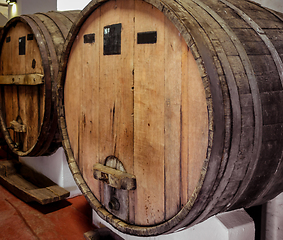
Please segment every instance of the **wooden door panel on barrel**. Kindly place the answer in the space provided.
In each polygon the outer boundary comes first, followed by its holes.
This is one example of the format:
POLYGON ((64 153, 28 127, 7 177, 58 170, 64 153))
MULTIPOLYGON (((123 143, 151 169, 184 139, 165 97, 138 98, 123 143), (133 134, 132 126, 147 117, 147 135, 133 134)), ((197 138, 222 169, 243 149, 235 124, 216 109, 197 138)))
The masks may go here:
POLYGON ((127 172, 136 176, 137 188, 129 191, 129 217, 128 222, 140 225, 150 225, 163 222, 174 216, 188 200, 197 185, 203 162, 206 156, 208 127, 206 100, 202 81, 199 75, 197 65, 185 41, 176 28, 161 12, 144 1, 109 1, 97 8, 88 18, 81 28, 72 47, 68 61, 65 85, 65 108, 66 120, 69 137, 75 158, 86 181, 94 195, 103 203, 104 190, 103 185, 93 178, 92 166, 99 162, 104 164, 106 157, 114 155, 122 162, 127 172), (113 37, 112 46, 108 46, 107 37, 113 37), (90 42, 84 42, 84 36, 91 38, 90 42), (116 35, 110 36, 114 28, 116 35))

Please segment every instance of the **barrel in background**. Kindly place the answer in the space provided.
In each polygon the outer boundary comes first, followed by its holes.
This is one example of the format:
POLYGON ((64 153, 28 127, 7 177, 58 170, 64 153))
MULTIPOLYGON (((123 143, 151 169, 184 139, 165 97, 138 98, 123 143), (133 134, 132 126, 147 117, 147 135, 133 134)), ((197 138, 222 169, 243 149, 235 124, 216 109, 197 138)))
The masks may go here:
POLYGON ((282 191, 282 168, 283 131, 282 103, 283 67, 282 60, 283 26, 282 15, 263 8, 251 2, 242 0, 230 1, 221 0, 147 1, 137 0, 119 1, 93 1, 84 9, 64 46, 65 52, 62 59, 58 92, 58 103, 59 125, 67 158, 75 179, 87 199, 100 216, 122 232, 142 236, 157 235, 194 225, 213 215, 224 211, 261 204, 273 198, 282 191))
POLYGON ((2 131, 9 146, 14 153, 20 156, 36 156, 50 153, 56 149, 60 144, 60 138, 58 137, 57 116, 54 103, 55 99, 55 91, 58 72, 59 60, 62 53, 64 43, 70 28, 80 11, 70 11, 68 12, 57 12, 39 13, 31 15, 23 15, 12 19, 5 25, 0 42, 1 50, 0 89, 1 105, 0 118, 2 131), (54 136, 57 131, 57 137, 54 136))

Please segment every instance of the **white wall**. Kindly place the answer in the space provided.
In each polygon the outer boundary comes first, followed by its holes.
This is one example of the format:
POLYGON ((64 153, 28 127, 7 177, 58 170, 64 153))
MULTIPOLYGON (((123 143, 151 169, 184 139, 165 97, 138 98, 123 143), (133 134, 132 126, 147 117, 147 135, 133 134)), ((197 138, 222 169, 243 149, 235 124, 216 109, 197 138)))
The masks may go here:
POLYGON ((57 0, 57 7, 58 11, 75 10, 81 10, 92 0, 78 0, 74 1, 66 0, 57 0))
POLYGON ((283 0, 251 0, 258 3, 263 6, 279 12, 282 12, 283 14, 283 0))

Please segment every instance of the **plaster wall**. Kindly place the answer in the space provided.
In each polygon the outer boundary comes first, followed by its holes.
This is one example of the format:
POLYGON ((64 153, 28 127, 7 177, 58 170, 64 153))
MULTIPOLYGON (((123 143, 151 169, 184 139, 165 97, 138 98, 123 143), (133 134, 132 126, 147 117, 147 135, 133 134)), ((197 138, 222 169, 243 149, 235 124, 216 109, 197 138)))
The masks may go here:
POLYGON ((258 3, 263 6, 279 12, 282 12, 283 14, 283 1, 281 0, 253 0, 253 1, 258 3))
POLYGON ((82 0, 78 1, 62 0, 57 0, 57 7, 58 11, 76 10, 81 10, 92 0, 82 0))

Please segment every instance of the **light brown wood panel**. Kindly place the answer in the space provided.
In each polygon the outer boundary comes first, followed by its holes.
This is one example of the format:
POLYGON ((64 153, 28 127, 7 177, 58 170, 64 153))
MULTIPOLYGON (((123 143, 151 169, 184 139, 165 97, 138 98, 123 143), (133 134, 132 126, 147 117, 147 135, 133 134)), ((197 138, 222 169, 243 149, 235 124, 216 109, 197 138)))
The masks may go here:
POLYGON ((165 125, 165 160, 164 164, 165 174, 165 218, 166 220, 172 217, 180 210, 181 176, 180 172, 181 170, 180 162, 181 140, 181 119, 182 75, 182 37, 174 25, 165 17, 165 44, 164 48, 165 58, 165 63, 164 67, 165 75, 165 97, 164 101, 165 109, 164 121, 165 125))
MULTIPOLYGON (((118 70, 115 79, 118 84, 117 85, 115 105, 114 134, 115 135, 114 144, 115 148, 113 153, 123 164, 127 172, 133 174, 134 170, 134 115, 133 117, 134 109, 133 99, 134 95, 134 68, 133 64, 135 39, 135 35, 134 28, 135 30, 134 20, 135 14, 134 1, 116 1, 117 10, 120 9, 119 15, 118 23, 122 23, 121 40, 121 54, 119 57, 120 61, 115 61, 114 69, 118 70)), ((134 223, 135 213, 134 214, 135 197, 133 191, 129 191, 129 221, 134 223)), ((105 57, 105 61, 109 58, 105 57)))
POLYGON ((107 156, 111 155, 115 155, 115 151, 117 138, 117 128, 116 122, 118 119, 119 112, 116 111, 117 99, 120 88, 119 78, 121 77, 120 67, 116 65, 121 63, 121 55, 103 55, 103 35, 104 27, 108 25, 116 24, 121 23, 120 18, 119 8, 115 8, 117 2, 111 1, 101 7, 100 27, 101 31, 99 35, 99 39, 101 47, 100 60, 100 96, 99 103, 101 107, 100 110, 100 116, 99 120, 100 124, 100 160, 103 164, 107 156))
POLYGON ((67 123, 68 132, 71 144, 75 159, 78 161, 79 149, 79 136, 80 112, 81 112, 79 98, 80 100, 80 86, 82 78, 81 54, 81 47, 80 43, 82 40, 82 36, 79 34, 75 40, 70 53, 69 58, 66 74, 66 79, 64 91, 65 100, 64 98, 65 105, 66 125, 67 123))
POLYGON ((100 31, 99 26, 100 10, 97 10, 88 18, 82 27, 80 35, 84 36, 86 34, 95 34, 95 43, 84 43, 82 38, 80 43, 82 46, 82 51, 83 77, 81 83, 81 115, 82 119, 80 139, 80 159, 83 163, 83 175, 92 191, 99 198, 100 194, 99 189, 100 189, 98 181, 94 180, 93 175, 93 165, 99 161, 99 111, 99 107, 98 103, 99 99, 99 61, 100 57, 99 53, 100 49, 99 33, 100 31))
POLYGON ((203 85, 196 62, 190 50, 189 52, 188 57, 188 70, 189 74, 188 79, 189 84, 188 87, 188 97, 189 95, 188 103, 189 119, 188 117, 189 129, 189 160, 188 164, 189 170, 188 181, 189 183, 188 194, 190 197, 197 185, 199 180, 201 171, 204 161, 206 158, 208 142, 208 117, 206 99, 205 93, 203 85))
MULTIPOLYGON (((104 40, 103 42, 104 26, 120 23, 118 11, 115 1, 109 1, 108 3, 103 5, 100 9, 101 13, 100 20, 100 30, 99 34, 100 48, 100 54, 99 69, 100 67, 99 78, 100 76, 99 83, 100 88, 99 91, 99 136, 99 162, 104 164, 107 156, 114 155, 115 149, 115 144, 117 136, 116 129, 116 122, 117 118, 116 113, 116 106, 117 91, 119 91, 119 84, 117 79, 120 75, 116 63, 119 63, 121 60, 121 55, 103 55, 103 48, 104 40)), ((108 204, 104 200, 104 188, 101 182, 100 189, 100 197, 102 204, 108 204)))
POLYGON ((137 0, 135 8, 136 9, 135 22, 135 36, 139 32, 157 31, 157 44, 136 44, 135 48, 134 59, 135 76, 134 81, 135 85, 134 98, 134 173, 137 179, 136 203, 135 210, 135 220, 136 224, 148 225, 164 221, 164 148, 165 144, 164 139, 164 100, 165 96, 164 81, 164 16, 161 12, 157 11, 150 5, 142 1, 137 0))
POLYGON ((132 134, 133 128, 133 121, 132 116, 133 110, 132 95, 133 77, 132 73, 133 69, 133 33, 133 28, 134 24, 133 19, 134 15, 133 2, 115 1, 111 1, 101 7, 100 39, 100 94, 100 109, 99 119, 100 125, 100 160, 103 164, 107 156, 114 155, 124 163, 127 172, 133 173, 133 138, 132 134), (103 36, 104 26, 122 23, 121 40, 121 54, 113 55, 103 55, 103 36))
POLYGON ((188 87, 189 87, 188 77, 190 73, 188 71, 188 48, 186 43, 184 39, 182 39, 182 96, 181 94, 182 100, 181 98, 182 105, 181 110, 182 114, 181 119, 182 127, 181 125, 182 130, 181 131, 181 155, 180 153, 181 161, 180 171, 181 173, 181 206, 185 205, 187 203, 189 196, 188 197, 189 186, 188 177, 189 171, 188 167, 189 155, 189 111, 188 107, 189 103, 188 101, 189 97, 188 87))

